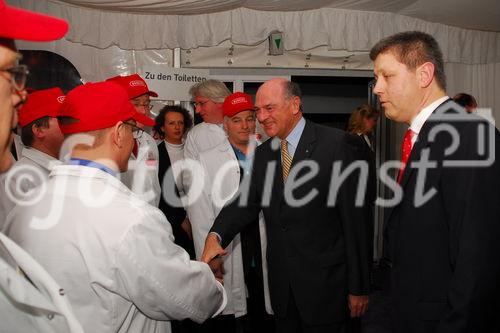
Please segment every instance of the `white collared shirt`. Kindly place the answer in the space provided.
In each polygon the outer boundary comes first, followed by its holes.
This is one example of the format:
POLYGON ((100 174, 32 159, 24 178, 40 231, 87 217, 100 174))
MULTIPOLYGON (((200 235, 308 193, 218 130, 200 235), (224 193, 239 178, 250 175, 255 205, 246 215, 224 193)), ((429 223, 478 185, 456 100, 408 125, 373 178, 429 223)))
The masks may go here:
POLYGON ((34 148, 28 147, 24 147, 18 161, 14 163, 11 169, 6 173, 0 176, 0 230, 1 230, 7 216, 14 206, 20 201, 24 201, 30 197, 30 192, 35 188, 47 180, 50 172, 55 166, 62 163, 53 157, 34 148))
POLYGON ((447 96, 443 96, 430 104, 421 110, 417 115, 411 122, 410 128, 414 134, 412 137, 412 148, 415 143, 417 139, 421 129, 427 120, 436 108, 444 102, 450 98, 447 96))
POLYGON ((297 148, 304 129, 305 127, 305 119, 302 117, 286 138, 287 144, 287 149, 289 154, 292 158, 293 159, 295 152, 297 148))

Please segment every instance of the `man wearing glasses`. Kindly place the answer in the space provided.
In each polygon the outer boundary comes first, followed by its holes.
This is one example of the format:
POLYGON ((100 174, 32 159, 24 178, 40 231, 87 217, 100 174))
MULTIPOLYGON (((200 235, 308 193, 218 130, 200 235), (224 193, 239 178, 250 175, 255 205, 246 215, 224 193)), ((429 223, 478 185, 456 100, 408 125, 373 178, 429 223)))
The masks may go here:
MULTIPOLYGON (((139 123, 138 126, 141 130, 137 131, 135 141, 133 152, 130 157, 128 171, 121 175, 122 182, 143 199, 154 206, 158 206, 161 194, 161 188, 158 177, 158 165, 159 155, 156 143, 152 136, 144 130, 144 126, 139 123)), ((124 88, 127 92, 131 102, 138 113, 149 116, 152 106, 150 97, 158 97, 157 93, 149 89, 145 80, 137 74, 125 76, 115 76, 107 80, 118 84, 124 88)))
MULTIPOLYGON (((25 65, 18 65, 21 55, 18 53, 13 40, 8 38, 0 37, 0 124, 1 128, 0 133, 0 173, 9 169, 12 163, 12 156, 10 152, 10 145, 12 141, 12 129, 17 125, 17 116, 15 111, 22 103, 26 98, 25 84, 28 71, 25 65)), ((5 5, 0 2, 0 7, 5 5)))
POLYGON ((39 261, 63 285, 86 332, 170 332, 170 320, 189 318, 199 323, 221 311, 225 304, 224 288, 214 277, 208 265, 190 260, 189 255, 181 248, 174 244, 171 228, 161 211, 137 197, 117 178, 117 174, 127 170, 129 159, 140 124, 152 127, 154 120, 137 112, 130 102, 126 91, 113 82, 98 82, 79 86, 68 93, 61 112, 61 131, 71 140, 83 139, 74 144, 68 164, 55 166, 46 185, 46 192, 37 203, 23 207, 16 206, 12 212, 13 220, 7 228, 8 234, 39 261), (33 218, 44 219, 50 206, 53 228, 31 227, 33 218), (90 108, 88 100, 94 101, 90 108))
MULTIPOLYGON (((66 293, 44 269, 26 252, 4 234, 0 232, 0 331, 5 332, 84 332, 77 320, 67 299, 66 293)), ((48 41, 62 38, 68 30, 68 24, 63 20, 12 7, 6 5, 4 0, 0 0, 0 174, 5 173, 10 167, 13 160, 9 150, 12 140, 12 130, 17 124, 16 110, 25 101, 27 94, 25 89, 26 77, 28 73, 26 66, 18 64, 20 56, 16 49, 14 39, 19 39, 33 41, 48 41)))
MULTIPOLYGON (((216 146, 220 144, 227 139, 223 126, 224 119, 222 106, 225 98, 231 94, 229 90, 222 81, 210 79, 196 84, 191 87, 189 92, 193 99, 192 104, 195 112, 202 117, 203 123, 196 125, 188 132, 185 143, 184 150, 184 156, 185 160, 193 160, 198 161, 200 153, 216 146)), ((189 196, 189 188, 192 182, 193 176, 188 172, 183 172, 183 185, 189 196)), ((188 215, 191 215, 188 207, 188 215)))

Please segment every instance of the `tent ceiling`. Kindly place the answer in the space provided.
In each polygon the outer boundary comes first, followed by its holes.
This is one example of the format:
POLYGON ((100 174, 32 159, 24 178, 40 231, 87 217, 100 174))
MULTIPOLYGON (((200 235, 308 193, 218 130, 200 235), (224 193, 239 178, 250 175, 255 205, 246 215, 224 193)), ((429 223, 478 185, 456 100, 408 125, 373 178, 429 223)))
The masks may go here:
POLYGON ((410 16, 432 22, 472 29, 500 32, 500 1, 496 0, 410 0, 167 0, 161 1, 155 0, 59 0, 59 2, 85 7, 118 12, 137 13, 143 14, 188 15, 220 12, 240 8, 245 8, 263 11, 300 11, 327 7, 341 9, 387 12, 410 16))

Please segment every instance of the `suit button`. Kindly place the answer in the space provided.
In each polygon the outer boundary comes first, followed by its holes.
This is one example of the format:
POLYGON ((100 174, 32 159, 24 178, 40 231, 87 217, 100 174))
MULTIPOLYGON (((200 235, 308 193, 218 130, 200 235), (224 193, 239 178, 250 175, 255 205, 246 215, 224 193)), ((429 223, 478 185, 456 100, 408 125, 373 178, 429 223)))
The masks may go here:
POLYGON ((48 319, 51 320, 54 318, 54 314, 53 313, 49 313, 47 316, 48 319))
POLYGON ((288 231, 288 227, 284 227, 286 226, 280 228, 282 229, 280 230, 284 231, 288 231))

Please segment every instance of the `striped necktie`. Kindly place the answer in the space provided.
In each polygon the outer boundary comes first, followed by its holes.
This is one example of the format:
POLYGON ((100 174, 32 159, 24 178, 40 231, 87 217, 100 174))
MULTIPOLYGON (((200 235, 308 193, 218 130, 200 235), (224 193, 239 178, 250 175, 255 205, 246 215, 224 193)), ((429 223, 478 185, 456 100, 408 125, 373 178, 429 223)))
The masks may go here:
POLYGON ((283 182, 286 182, 286 180, 288 176, 292 162, 292 158, 289 153, 287 147, 287 141, 288 140, 285 139, 281 140, 281 151, 282 169, 283 175, 282 173, 283 182))

